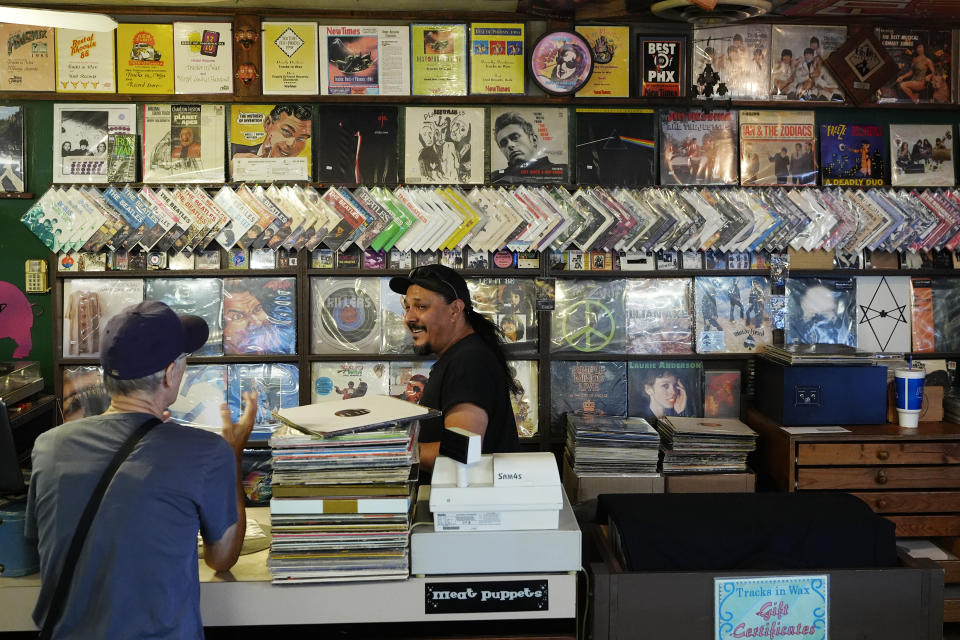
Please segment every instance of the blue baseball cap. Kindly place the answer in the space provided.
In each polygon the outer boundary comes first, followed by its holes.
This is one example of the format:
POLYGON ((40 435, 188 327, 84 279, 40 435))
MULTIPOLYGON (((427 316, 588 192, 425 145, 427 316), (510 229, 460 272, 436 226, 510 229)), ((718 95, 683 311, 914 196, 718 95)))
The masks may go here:
POLYGON ((131 306, 109 319, 102 331, 100 357, 104 373, 114 378, 125 380, 141 378, 165 369, 182 354, 194 352, 206 343, 209 333, 208 325, 204 319, 194 315, 178 315, 167 305, 158 301, 145 301, 136 305, 131 306))

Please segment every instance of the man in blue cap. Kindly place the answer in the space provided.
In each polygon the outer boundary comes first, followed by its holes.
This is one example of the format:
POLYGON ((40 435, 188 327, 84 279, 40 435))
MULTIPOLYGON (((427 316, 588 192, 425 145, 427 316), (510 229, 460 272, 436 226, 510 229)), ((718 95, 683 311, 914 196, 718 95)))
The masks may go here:
POLYGON ((519 385, 510 373, 502 347, 502 335, 498 327, 473 309, 466 281, 455 271, 443 265, 428 265, 413 269, 407 276, 396 276, 389 281, 391 290, 404 295, 405 321, 413 336, 414 350, 418 355, 435 354, 440 356, 432 368, 419 404, 443 411, 443 417, 421 421, 420 440, 420 467, 429 472, 439 451, 442 428, 460 427, 481 435, 483 453, 509 452, 518 450, 518 435, 510 395, 519 392, 519 385))
POLYGON ((150 420, 168 420, 168 408, 177 398, 188 355, 206 343, 209 327, 201 317, 176 314, 162 302, 150 301, 126 308, 107 322, 100 336, 104 386, 112 401, 104 413, 67 423, 38 437, 32 453, 33 471, 28 495, 27 536, 38 538, 42 586, 33 618, 42 628, 49 614, 54 617, 53 638, 203 638, 198 572, 197 530, 204 539, 204 561, 215 570, 226 571, 236 562, 243 542, 246 519, 239 473, 242 451, 254 423, 256 394, 245 394, 245 411, 235 424, 225 403, 221 407, 224 437, 167 421, 152 426, 118 468, 87 533, 62 605, 50 613, 55 591, 64 574, 65 557, 83 511, 109 462, 132 434, 150 420))

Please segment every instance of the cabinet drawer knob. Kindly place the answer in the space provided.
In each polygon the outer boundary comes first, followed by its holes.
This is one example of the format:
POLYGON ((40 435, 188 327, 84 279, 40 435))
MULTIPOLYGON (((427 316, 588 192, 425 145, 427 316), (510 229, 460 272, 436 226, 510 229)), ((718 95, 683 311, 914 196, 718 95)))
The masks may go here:
POLYGON ((888 460, 890 456, 889 451, 885 450, 881 450, 876 453, 877 458, 882 461, 884 461, 888 460))
POLYGON ((876 505, 878 509, 885 509, 888 505, 888 501, 885 499, 880 498, 882 499, 877 500, 876 505))
POLYGON ((885 484, 889 481, 885 470, 882 469, 877 472, 876 477, 876 482, 879 484, 885 484))

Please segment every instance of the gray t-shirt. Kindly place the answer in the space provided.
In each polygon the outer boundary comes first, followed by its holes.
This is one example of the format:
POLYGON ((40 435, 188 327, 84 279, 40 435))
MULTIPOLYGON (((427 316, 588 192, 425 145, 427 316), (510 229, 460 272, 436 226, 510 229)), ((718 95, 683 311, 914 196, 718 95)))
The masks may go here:
MULTIPOLYGON (((217 541, 237 519, 236 459, 231 447, 221 436, 172 423, 158 424, 143 438, 120 468, 104 497, 81 552, 64 612, 55 630, 54 638, 133 638, 194 639, 204 637, 199 607, 197 530, 209 541, 217 541)), ((86 418, 59 426, 37 438, 32 454, 33 470, 28 496, 26 535, 39 540, 42 587, 33 619, 42 626, 68 548, 82 512, 108 463, 129 435, 152 416, 141 413, 120 413, 86 418)))

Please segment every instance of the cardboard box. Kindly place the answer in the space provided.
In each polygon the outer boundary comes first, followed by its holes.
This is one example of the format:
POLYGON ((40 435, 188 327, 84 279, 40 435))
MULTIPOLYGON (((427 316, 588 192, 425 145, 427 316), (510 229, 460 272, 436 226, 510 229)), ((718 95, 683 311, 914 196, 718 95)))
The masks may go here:
POLYGON ((576 504, 596 498, 599 494, 610 493, 664 493, 664 476, 640 476, 618 475, 581 477, 576 474, 566 461, 564 461, 562 479, 563 486, 571 503, 576 504))
POLYGON ((755 492, 756 476, 752 471, 740 473, 710 473, 671 475, 665 475, 665 493, 751 493, 755 492))
POLYGON ((834 269, 834 256, 833 252, 818 250, 813 251, 799 250, 788 248, 788 254, 789 264, 791 269, 806 269, 829 270, 834 269))
MULTIPOLYGON (((944 395, 944 388, 939 386, 925 386, 924 389, 921 413, 919 417, 919 422, 942 422, 944 417, 943 401, 944 395)), ((888 387, 887 422, 897 424, 899 421, 895 406, 895 387, 892 381, 888 387)))

